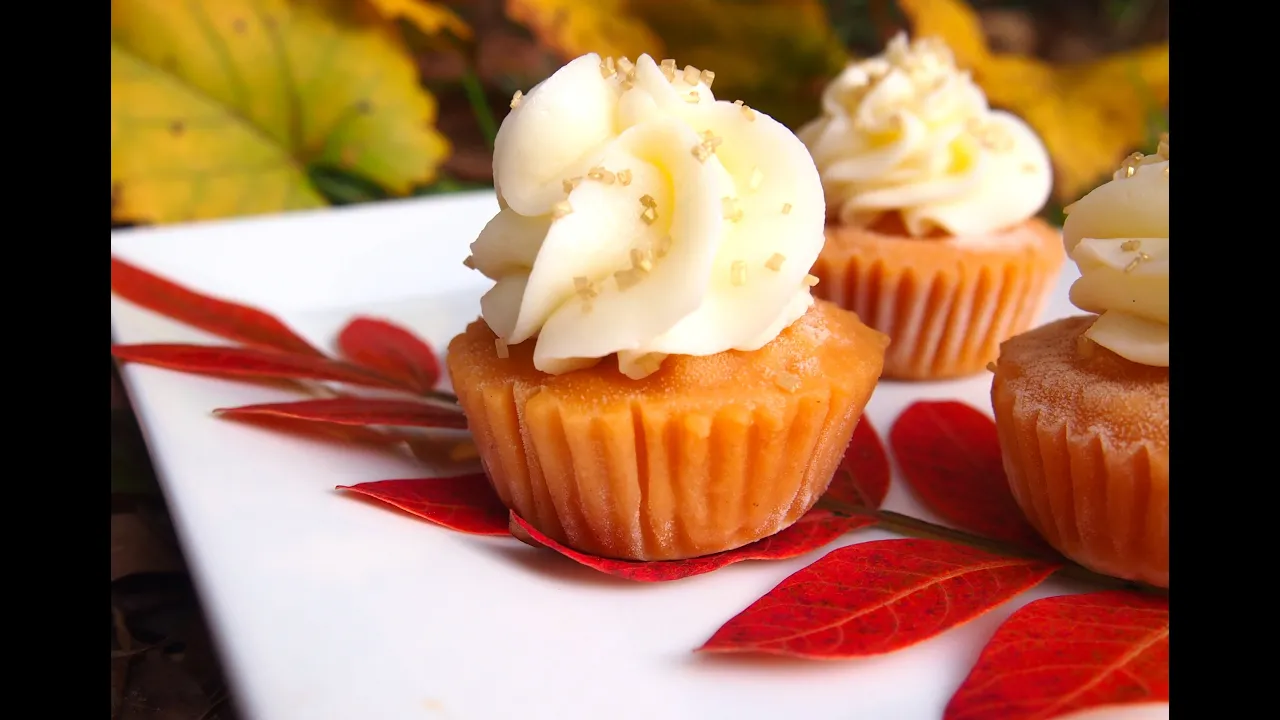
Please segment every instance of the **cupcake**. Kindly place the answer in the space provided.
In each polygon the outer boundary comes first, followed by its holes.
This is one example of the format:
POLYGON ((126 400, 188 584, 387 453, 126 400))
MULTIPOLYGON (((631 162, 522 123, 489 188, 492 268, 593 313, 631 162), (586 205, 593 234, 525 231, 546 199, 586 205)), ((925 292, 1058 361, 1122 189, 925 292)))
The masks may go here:
POLYGON ((883 371, 886 378, 905 380, 945 379, 977 373, 997 356, 999 342, 1032 326, 1045 304, 1064 260, 1059 232, 1036 216, 1051 190, 1052 171, 1045 147, 1028 125, 1014 115, 989 109, 983 92, 955 65, 950 50, 938 40, 898 36, 889 43, 883 55, 848 66, 824 91, 822 115, 798 131, 820 171, 828 212, 825 244, 811 272, 821 280, 814 293, 855 312, 867 323, 891 337, 883 371))
POLYGON ((447 367, 487 472, 502 501, 543 533, 579 551, 620 559, 655 560, 700 556, 737 547, 782 530, 806 512, 824 492, 879 377, 888 340, 847 311, 813 299, 810 269, 822 245, 825 208, 819 175, 803 145, 785 126, 743 104, 717 101, 711 91, 714 73, 643 55, 635 62, 590 54, 572 61, 525 95, 517 93, 495 140, 494 175, 500 210, 481 232, 466 263, 495 282, 481 300, 481 317, 449 344, 447 367))
POLYGON ((1059 551, 1083 565, 1106 574, 1168 588, 1169 530, 1169 151, 1167 135, 1154 156, 1131 155, 1112 179, 1073 204, 1064 227, 1064 245, 1082 274, 1069 290, 1072 303, 1089 314, 1056 321, 1003 342, 992 385, 992 398, 1006 472, 1016 500, 1032 524, 1059 551))

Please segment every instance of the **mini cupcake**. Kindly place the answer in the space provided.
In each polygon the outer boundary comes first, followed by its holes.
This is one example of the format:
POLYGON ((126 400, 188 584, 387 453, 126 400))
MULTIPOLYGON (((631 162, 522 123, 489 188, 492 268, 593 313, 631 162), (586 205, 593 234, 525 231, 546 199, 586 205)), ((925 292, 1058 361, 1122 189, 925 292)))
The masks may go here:
POLYGON ((992 386, 992 400, 1007 475, 1014 495, 1029 520, 1052 545, 1073 560, 1102 573, 1169 587, 1169 152, 1167 135, 1154 156, 1132 155, 1111 180, 1075 203, 1064 226, 1065 248, 1082 273, 1069 292, 1074 305, 1091 314, 1057 321, 1009 339, 1002 346, 992 386))
POLYGON ((506 504, 545 534, 578 550, 608 557, 642 560, 676 559, 731 549, 777 532, 800 518, 824 492, 880 375, 887 338, 862 324, 854 314, 812 298, 809 270, 822 245, 825 208, 818 172, 803 145, 786 127, 745 105, 714 100, 713 72, 642 56, 635 62, 590 54, 569 63, 524 96, 518 92, 495 140, 494 173, 500 210, 474 242, 468 264, 496 282, 481 300, 482 317, 451 342, 446 362, 491 482, 506 504))
POLYGON ((999 342, 1032 326, 1047 300, 1063 262, 1060 234, 1036 216, 1049 195, 1053 175, 1045 147, 1026 123, 1011 114, 989 109, 984 95, 966 73, 958 72, 949 49, 938 40, 920 38, 909 44, 904 34, 891 41, 883 55, 848 66, 823 92, 823 114, 798 132, 817 162, 826 196, 828 215, 825 246, 811 272, 822 280, 815 293, 857 313, 864 321, 892 338, 883 369, 885 378, 908 380, 944 379, 976 373, 997 356, 999 342))

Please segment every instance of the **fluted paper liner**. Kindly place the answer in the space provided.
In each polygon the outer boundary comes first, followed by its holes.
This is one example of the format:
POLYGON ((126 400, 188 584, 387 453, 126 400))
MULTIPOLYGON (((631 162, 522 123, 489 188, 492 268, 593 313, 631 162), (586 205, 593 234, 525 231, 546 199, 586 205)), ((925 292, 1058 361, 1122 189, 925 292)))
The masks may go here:
POLYGON ((1005 467, 1013 494, 1026 516, 1046 540, 1066 556, 1098 572, 1168 588, 1169 575, 1168 410, 1168 369, 1143 366, 1126 360, 1080 336, 1097 316, 1060 320, 1009 340, 1002 346, 992 386, 992 401, 1005 467))
POLYGON ((885 228, 873 229, 828 224, 825 245, 811 272, 820 280, 813 293, 857 313, 868 325, 889 335, 891 342, 885 357, 885 379, 920 380, 952 378, 977 373, 998 355, 1000 342, 1032 326, 1047 303, 1065 256, 1059 231, 1035 217, 1009 229, 983 236, 912 238, 885 228))
POLYGON ((496 357, 493 332, 479 320, 449 344, 448 363, 452 380, 487 472, 501 500, 545 534, 570 547, 599 556, 643 560, 681 559, 732 549, 782 530, 808 511, 826 489, 879 376, 887 339, 836 306, 820 303, 768 345, 751 353, 731 351, 703 357, 669 356, 659 372, 637 382, 619 374, 612 356, 592 368, 557 376, 540 373, 532 365, 532 341, 509 347, 506 360, 496 357))

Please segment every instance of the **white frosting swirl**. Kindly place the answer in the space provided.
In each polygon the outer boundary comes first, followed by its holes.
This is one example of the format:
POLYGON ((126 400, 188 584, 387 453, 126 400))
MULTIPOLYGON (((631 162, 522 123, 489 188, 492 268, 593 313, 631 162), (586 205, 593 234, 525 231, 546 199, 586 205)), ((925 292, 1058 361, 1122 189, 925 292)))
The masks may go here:
POLYGON ((898 211, 910 233, 920 237, 938 228, 953 236, 980 234, 1012 226, 1038 213, 1047 199, 1053 182, 1050 160, 1043 144, 1026 123, 1012 114, 989 109, 984 93, 973 83, 968 73, 957 70, 950 50, 937 39, 927 38, 908 43, 905 33, 897 35, 880 56, 849 65, 823 92, 823 113, 797 133, 816 159, 832 216, 849 225, 869 225, 885 212, 898 211))
POLYGON ((1169 367, 1169 156, 1167 136, 1154 156, 1131 155, 1108 183, 1101 185, 1072 205, 1063 229, 1065 248, 1082 273, 1070 289, 1070 300, 1083 311, 1101 314, 1085 334, 1093 341, 1134 362, 1152 366, 1169 367))
POLYGON ((715 75, 641 56, 636 63, 589 54, 572 61, 522 97, 517 96, 495 139, 494 174, 501 209, 472 245, 472 265, 497 283, 482 299, 483 319, 505 343, 517 344, 535 336, 534 367, 552 375, 586 367, 615 352, 622 372, 636 379, 654 372, 667 354, 708 355, 728 350, 757 350, 806 312, 812 303, 807 274, 823 244, 825 208, 818 172, 803 145, 784 125, 743 105, 714 100, 708 83, 715 75))

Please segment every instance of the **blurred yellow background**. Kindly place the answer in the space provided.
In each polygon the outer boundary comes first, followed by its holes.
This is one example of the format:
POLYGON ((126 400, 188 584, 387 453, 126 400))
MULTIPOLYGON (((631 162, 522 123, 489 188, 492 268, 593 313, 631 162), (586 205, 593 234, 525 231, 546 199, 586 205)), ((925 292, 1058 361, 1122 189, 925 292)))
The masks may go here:
POLYGON ((899 30, 944 38, 996 106, 1017 113, 1038 129, 1056 165, 1054 200, 1045 212, 1052 219, 1133 151, 1153 151, 1159 133, 1168 129, 1168 0, 735 0, 337 0, 112 0, 112 225, 167 223, 309 208, 480 187, 490 184, 491 141, 515 91, 527 90, 572 57, 588 52, 635 57, 642 52, 716 70, 716 96, 742 100, 796 129, 817 114, 820 89, 849 59, 874 54, 899 30))

